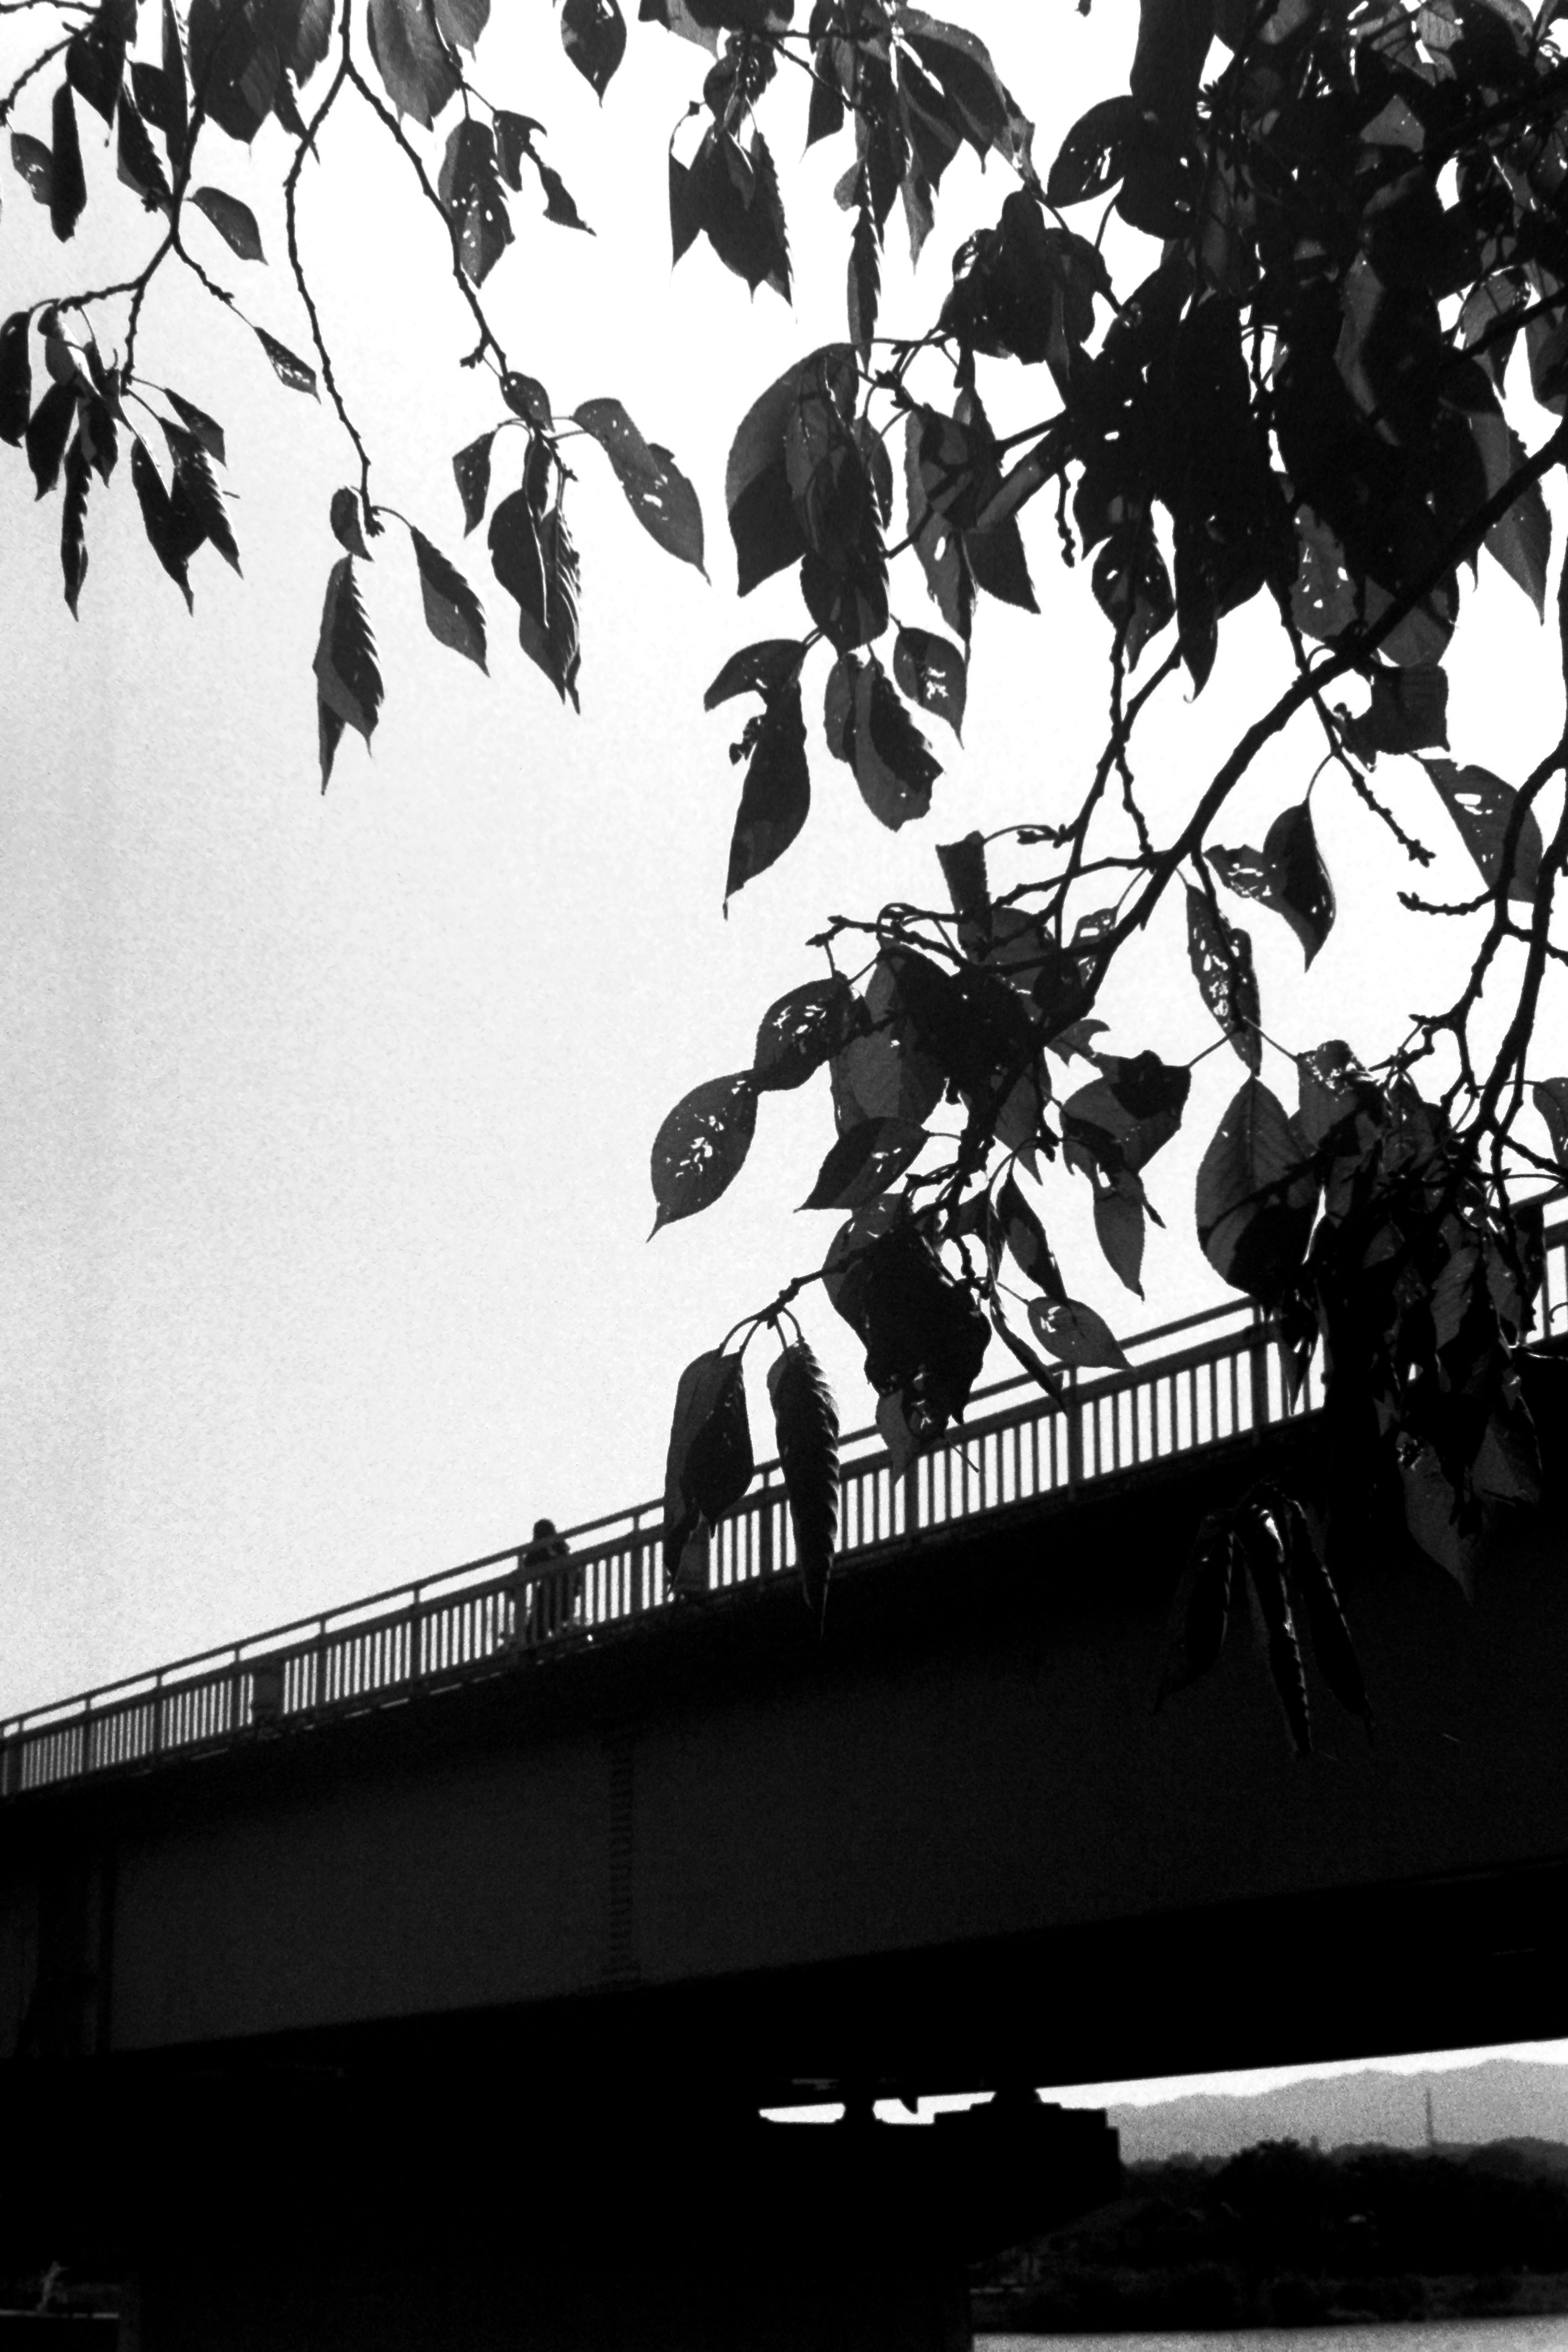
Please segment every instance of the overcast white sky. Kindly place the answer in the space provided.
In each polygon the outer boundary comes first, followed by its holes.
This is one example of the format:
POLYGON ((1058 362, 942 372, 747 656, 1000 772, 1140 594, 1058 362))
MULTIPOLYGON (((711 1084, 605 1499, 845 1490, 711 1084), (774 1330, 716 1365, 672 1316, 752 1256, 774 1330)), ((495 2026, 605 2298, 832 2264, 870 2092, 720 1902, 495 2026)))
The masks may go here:
MULTIPOLYGON (((317 794, 311 656, 331 542, 326 504, 352 467, 330 412, 279 387, 249 335, 172 281, 149 302, 140 362, 226 423, 244 582, 203 552, 193 621, 144 545, 126 471, 95 496, 79 624, 59 600, 57 501, 34 510, 21 453, 4 453, 6 790, 0 803, 0 1178, 11 1293, 0 1372, 0 1707, 30 1705, 514 1542, 539 1512, 567 1525, 655 1492, 679 1368, 825 1248, 835 1220, 795 1215, 831 1137, 824 1085, 763 1102, 752 1164, 717 1208, 648 1242, 647 1149, 664 1111, 696 1081, 749 1065, 756 1021, 772 998, 821 969, 801 943, 827 914, 935 892, 938 840, 1064 809, 1101 738, 1106 628, 1058 558, 1044 502, 1025 522, 1044 619, 987 605, 977 631, 965 748, 936 742, 947 770, 930 824, 887 835, 813 740, 814 816, 799 845, 721 919, 720 900, 738 778, 700 691, 731 649, 801 622, 789 579, 737 605, 721 487, 730 434, 746 403, 804 349, 841 333, 846 223, 827 196, 844 154, 818 150, 797 173, 778 131, 800 284, 795 310, 746 289, 702 247, 669 274, 663 150, 703 61, 645 26, 601 113, 532 11, 542 58, 499 26, 479 48, 480 86, 539 116, 596 240, 526 221, 487 289, 514 362, 545 380, 559 412, 613 392, 694 477, 706 511, 712 586, 661 554, 627 515, 600 453, 584 444, 574 516, 584 567, 583 718, 566 712, 512 643, 479 534, 464 545, 449 455, 495 419, 500 404, 454 363, 473 335, 402 163, 346 109, 307 184, 301 234, 346 392, 384 465, 376 486, 460 562, 488 604, 493 649, 489 681, 426 635, 406 542, 382 541, 367 594, 389 690, 373 759, 347 737, 329 796, 317 794)), ((1339 1033, 1374 1054, 1444 990, 1434 961, 1447 935, 1388 924, 1389 859, 1357 803, 1314 802, 1342 918, 1307 984, 1283 924, 1254 922, 1268 1024, 1298 1047, 1339 1033)), ((1129 1329, 1216 1295, 1190 1234, 1190 1172, 1241 1072, 1223 1052, 1199 1066, 1187 1133, 1152 1171, 1171 1233, 1152 1238, 1144 1308, 1104 1270, 1065 1178, 1046 1204, 1079 1293, 1129 1329)), ((1556 726, 1559 705, 1533 614, 1495 569, 1480 592, 1490 627, 1453 667, 1455 751, 1519 775, 1556 726)), ((1122 16, 969 6, 1040 128, 1041 154, 1115 73, 1122 16)), ((1200 704, 1174 694, 1141 761, 1152 808, 1226 741, 1268 643, 1251 621, 1234 630, 1200 704)), ((113 270, 108 165, 88 134, 90 205, 72 247, 57 247, 18 181, 5 189, 5 306, 113 270)), ((258 322, 303 352, 265 138, 253 158, 213 132, 206 177, 255 206, 270 259, 265 268, 201 248, 258 322)), ((1109 1003, 1114 1047, 1185 1058, 1211 1041, 1177 932, 1164 926, 1159 965, 1109 1003)), ((961 159, 913 294, 895 215, 885 325, 924 323, 963 229, 994 214, 1006 183, 961 159)), ((1261 761, 1227 838, 1256 838, 1320 757, 1303 729, 1261 761)), ((1434 889, 1468 892, 1471 868, 1417 775, 1391 773, 1388 794, 1442 848, 1434 889)), ((852 1338, 814 1300, 805 1321, 855 1426, 870 1417, 852 1338)), ((894 580, 899 609, 929 619, 915 580, 894 580)))

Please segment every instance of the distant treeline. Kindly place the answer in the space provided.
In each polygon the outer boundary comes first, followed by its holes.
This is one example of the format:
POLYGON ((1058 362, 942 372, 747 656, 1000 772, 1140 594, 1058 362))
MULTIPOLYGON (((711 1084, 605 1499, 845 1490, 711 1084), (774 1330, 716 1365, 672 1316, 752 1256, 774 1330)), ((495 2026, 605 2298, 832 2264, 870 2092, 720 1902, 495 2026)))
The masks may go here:
POLYGON ((1547 2143, 1498 2142, 1479 2149, 1432 2153, 1364 2147, 1325 2154, 1287 2140, 1267 2142, 1222 2163, 1179 2159, 1128 2168, 1128 2196, 1072 2226, 980 2266, 973 2274, 982 2315, 1036 2329, 1303 2325, 1336 2319, 1467 2316, 1568 2310, 1568 2151, 1547 2143))

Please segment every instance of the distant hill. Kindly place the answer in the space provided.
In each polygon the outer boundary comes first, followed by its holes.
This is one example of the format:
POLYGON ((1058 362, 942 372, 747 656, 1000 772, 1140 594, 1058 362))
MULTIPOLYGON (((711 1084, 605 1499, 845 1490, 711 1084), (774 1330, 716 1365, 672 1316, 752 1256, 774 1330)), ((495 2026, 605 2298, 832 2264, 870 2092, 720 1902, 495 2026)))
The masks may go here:
POLYGON ((1121 2133, 1123 2160, 1133 2163, 1181 2155, 1225 2158, 1265 2139, 1292 2138, 1309 2145, 1315 2137, 1325 2150, 1349 2143, 1376 2143, 1406 2149, 1421 2147, 1426 2139, 1426 2094, 1432 2092, 1435 2127, 1438 2144, 1464 2147, 1498 2140, 1563 2143, 1568 2165, 1568 2066, 1501 2057, 1454 2071, 1396 2074, 1370 2068, 1353 2074, 1308 2079, 1297 2084, 1252 2095, 1195 2094, 1156 2105, 1111 2107, 1109 2118, 1121 2133))

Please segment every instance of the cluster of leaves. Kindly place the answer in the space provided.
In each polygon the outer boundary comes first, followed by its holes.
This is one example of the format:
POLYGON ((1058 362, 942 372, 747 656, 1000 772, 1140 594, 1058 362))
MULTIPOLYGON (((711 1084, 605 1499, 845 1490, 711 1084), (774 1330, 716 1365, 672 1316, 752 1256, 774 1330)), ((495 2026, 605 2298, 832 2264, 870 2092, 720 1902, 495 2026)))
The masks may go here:
MULTIPOLYGON (((783 187, 762 118, 800 100, 806 143, 843 142, 837 197, 848 220, 844 338, 802 356, 751 404, 733 438, 723 490, 741 593, 793 572, 805 611, 800 632, 746 644, 711 682, 706 706, 757 698, 739 735, 726 901, 777 865, 810 814, 807 669, 826 752, 889 830, 927 816, 942 773, 921 722, 962 731, 981 597, 1037 610, 1020 516, 1050 489, 1063 559, 1082 567, 1108 631, 1110 728, 1077 795, 1005 830, 1009 856, 1047 855, 1003 890, 977 835, 941 848, 949 906, 836 920, 818 939, 828 967, 764 1014, 751 1067, 697 1087, 665 1120, 652 1155, 658 1225, 693 1214, 725 1191, 753 1141, 760 1097, 828 1071, 835 1135, 805 1205, 844 1217, 816 1277, 863 1344, 880 1427, 901 1465, 961 1418, 994 1336, 1057 1402, 1072 1373, 1124 1367, 1117 1339, 1059 1271, 1036 1188, 1081 1177, 1107 1263, 1138 1297, 1152 1207, 1144 1171, 1186 1113, 1190 1066, 1109 1048, 1096 1003, 1180 886, 1195 998, 1246 1074, 1202 1160, 1196 1224, 1215 1271, 1276 1318, 1297 1363, 1321 1349, 1342 1485, 1388 1487, 1418 1542, 1462 1577, 1489 1509, 1530 1498, 1533 1444, 1517 1388, 1533 1281, 1513 1211, 1519 1175, 1563 1176, 1568 1080, 1535 1080, 1531 1049, 1568 846, 1563 736, 1521 785, 1451 755, 1444 656, 1459 620, 1464 571, 1491 558, 1543 614, 1552 549, 1543 482, 1568 459, 1568 61, 1520 0, 1142 0, 1130 80, 1074 124, 1042 176, 1030 122, 974 33, 896 1, 766 0, 642 0, 639 17, 705 52, 701 83, 668 149, 670 241, 788 300, 793 264, 783 187), (1458 993, 1370 1069, 1337 1042, 1299 1055, 1293 1112, 1263 1082, 1267 1034, 1246 908, 1279 917, 1312 963, 1338 919, 1313 795, 1352 793, 1417 864, 1432 856, 1380 796, 1379 761, 1419 762, 1435 820, 1458 830, 1480 885, 1461 905, 1403 904, 1473 928, 1458 993), (1214 772, 1152 818, 1132 767, 1138 721, 1163 688, 1205 689, 1230 616, 1259 603, 1278 619, 1282 670, 1214 772), (1009 179, 994 221, 959 247, 933 322, 917 337, 881 332, 884 244, 897 201, 917 258, 933 226, 944 176, 965 150, 1009 179), (1223 845, 1231 795, 1299 715, 1323 755, 1255 847, 1223 845), (999 430, 987 408, 1021 382, 1030 421, 999 430), (900 565, 935 624, 896 615, 900 565), (870 952, 847 972, 835 949, 855 938, 870 952), (1532 1102, 1549 1149, 1519 1132, 1532 1102)), ((80 593, 89 482, 108 483, 122 431, 151 547, 182 586, 202 542, 237 561, 216 476, 223 433, 181 395, 142 383, 134 352, 147 288, 170 257, 237 309, 187 239, 195 215, 243 262, 264 259, 255 216, 194 169, 209 129, 247 145, 272 121, 292 151, 281 181, 291 284, 309 318, 314 365, 255 328, 283 383, 330 396, 360 463, 329 517, 336 539, 315 663, 324 786, 344 728, 372 735, 384 688, 361 583, 388 520, 406 528, 431 633, 483 668, 489 642, 479 597, 434 540, 372 496, 370 457, 338 383, 298 245, 294 192, 345 94, 374 113, 444 226, 456 280, 505 413, 452 461, 466 532, 479 525, 529 661, 577 701, 581 565, 565 514, 572 439, 597 442, 641 525, 676 559, 704 566, 702 520, 690 482, 613 397, 563 411, 510 361, 485 304, 526 186, 555 226, 585 227, 531 116, 491 106, 468 76, 489 0, 270 0, 57 1, 76 21, 0 101, 6 117, 46 66, 64 57, 44 138, 18 128, 12 158, 63 241, 87 202, 77 100, 115 135, 120 178, 158 226, 153 256, 118 286, 39 299, 0 329, 0 432, 26 448, 41 495, 61 482, 67 597, 80 593), (89 314, 123 303, 124 345, 105 363, 89 314), (500 447, 517 464, 491 503, 500 447)), ((679 1583, 751 1474, 741 1348, 702 1356, 683 1380, 669 1456, 670 1571, 679 1583)), ((1325 1641, 1300 1517, 1265 1501, 1200 1545, 1201 1617, 1246 1567, 1288 1692, 1298 1605, 1325 1641)), ((815 1362, 792 1325, 773 1395, 800 1556, 817 1615, 833 1544, 836 1435, 815 1362)), ((562 0, 564 53, 603 100, 630 47, 618 0, 562 0)), ((737 1329, 783 1328, 798 1281, 737 1329)))

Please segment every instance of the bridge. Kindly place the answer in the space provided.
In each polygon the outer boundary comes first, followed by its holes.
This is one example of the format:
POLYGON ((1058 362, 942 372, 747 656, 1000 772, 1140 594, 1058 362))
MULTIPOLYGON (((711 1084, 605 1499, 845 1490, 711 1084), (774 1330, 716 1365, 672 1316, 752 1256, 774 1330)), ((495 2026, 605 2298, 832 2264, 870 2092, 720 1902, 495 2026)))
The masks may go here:
MULTIPOLYGON (((556 2246, 598 2260, 576 2193, 587 2181, 649 2279, 632 2340, 727 2346, 749 2291, 739 2270, 710 2340, 665 2255, 668 2208, 765 2262, 783 2347, 835 2340, 789 2303, 819 2258, 837 2307, 870 2310, 858 2210, 920 2304, 914 2317, 846 2322, 845 2346, 962 2343, 945 2261, 984 2236, 977 2183, 999 2212, 1026 2149, 1035 2221, 1107 2173, 1089 2125, 1001 2104, 987 2138, 866 2124, 826 2134, 756 2123, 759 2107, 999 2088, 1555 2035, 1568 2031, 1568 1591, 1559 1445, 1545 1511, 1499 1533, 1471 1602, 1409 1547, 1369 1549, 1344 1596, 1379 1719, 1374 1744, 1314 1690, 1320 1754, 1291 1755, 1260 1657, 1235 1640, 1207 1681, 1152 1712, 1171 1595, 1197 1519, 1262 1475, 1318 1475, 1318 1388, 1291 1399, 1268 1323, 1235 1306, 1128 1341, 1129 1370, 1077 1377, 1059 1406, 1016 1381, 977 1397, 968 1423, 898 1476, 870 1430, 845 1445, 841 1556, 820 1643, 801 1603, 777 1464, 715 1532, 705 1596, 668 1593, 657 1503, 569 1530, 572 1558, 534 1571, 516 1549, 12 1718, 0 1727, 0 2053, 13 2115, 5 2204, 39 2230, 68 2205, 88 2235, 130 2229, 154 2279, 148 2347, 314 2341, 256 2250, 321 2207, 354 2214, 360 2265, 345 2288, 341 2230, 309 2273, 323 2345, 398 2342, 363 2248, 424 2315, 408 2342, 442 2342, 407 2249, 508 2227, 486 2148, 496 2109, 568 2154, 523 2191, 556 2246), (174 2179, 216 2254, 205 2287, 144 2199, 174 2179)), ((1536 1407, 1550 1429, 1568 1404, 1568 1228, 1551 1234, 1536 1407)), ((510 2343, 494 2282, 450 2341, 510 2343)))

